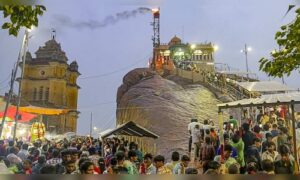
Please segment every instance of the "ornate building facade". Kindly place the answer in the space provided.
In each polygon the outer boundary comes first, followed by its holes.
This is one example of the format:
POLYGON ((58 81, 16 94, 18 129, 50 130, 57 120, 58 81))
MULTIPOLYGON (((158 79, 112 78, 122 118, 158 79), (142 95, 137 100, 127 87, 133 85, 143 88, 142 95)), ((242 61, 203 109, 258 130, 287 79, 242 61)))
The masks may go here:
POLYGON ((180 68, 185 69, 192 65, 199 70, 214 71, 214 47, 212 43, 191 44, 187 43, 183 43, 181 39, 175 36, 166 44, 161 44, 157 47, 154 48, 153 60, 150 64, 152 68, 158 71, 163 69, 172 70, 176 68, 180 68))
POLYGON ((41 47, 35 52, 37 58, 33 58, 28 51, 26 55, 26 62, 23 81, 21 81, 22 85, 22 99, 26 101, 30 104, 36 106, 52 108, 61 108, 71 110, 66 114, 55 116, 43 116, 43 121, 46 127, 49 132, 63 133, 68 132, 76 132, 77 126, 77 120, 79 112, 77 110, 78 91, 80 88, 77 84, 77 79, 80 75, 77 62, 75 60, 68 65, 68 59, 65 53, 61 48, 61 45, 53 38, 45 43, 45 46, 41 47))

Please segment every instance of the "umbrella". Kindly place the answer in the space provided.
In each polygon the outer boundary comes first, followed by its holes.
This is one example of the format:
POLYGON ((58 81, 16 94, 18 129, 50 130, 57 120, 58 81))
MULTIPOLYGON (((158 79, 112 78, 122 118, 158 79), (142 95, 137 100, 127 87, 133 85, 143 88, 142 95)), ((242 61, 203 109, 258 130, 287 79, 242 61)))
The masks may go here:
MULTIPOLYGON (((31 120, 37 116, 37 115, 24 112, 20 111, 19 110, 20 119, 19 117, 18 122, 22 123, 26 123, 31 121, 31 120)), ((12 106, 7 109, 6 117, 6 121, 9 117, 9 119, 13 120, 15 119, 16 111, 16 107, 15 107, 12 106)), ((0 118, 2 119, 4 115, 4 112, 0 112, 0 118)))

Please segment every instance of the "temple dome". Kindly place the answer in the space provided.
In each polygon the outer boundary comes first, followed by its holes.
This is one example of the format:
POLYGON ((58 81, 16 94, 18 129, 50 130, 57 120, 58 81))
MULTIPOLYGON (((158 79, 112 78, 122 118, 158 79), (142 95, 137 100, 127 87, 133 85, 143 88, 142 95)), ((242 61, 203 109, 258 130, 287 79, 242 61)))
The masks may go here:
POLYGON ((35 54, 36 54, 36 59, 41 60, 45 60, 52 61, 50 60, 60 61, 64 61, 64 62, 68 61, 68 57, 67 59, 65 52, 61 49, 61 45, 59 43, 58 44, 54 38, 45 43, 45 46, 41 47, 37 50, 35 54))
POLYGON ((172 45, 181 44, 181 39, 179 38, 175 35, 171 40, 169 43, 169 45, 172 45))

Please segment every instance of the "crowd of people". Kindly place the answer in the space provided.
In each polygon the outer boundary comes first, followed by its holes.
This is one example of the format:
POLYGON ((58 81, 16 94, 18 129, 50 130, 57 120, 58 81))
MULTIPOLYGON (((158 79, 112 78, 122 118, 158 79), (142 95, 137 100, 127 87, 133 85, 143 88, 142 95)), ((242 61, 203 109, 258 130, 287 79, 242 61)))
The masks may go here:
MULTIPOLYGON (((203 124, 196 121, 198 119, 192 119, 188 129, 190 133, 190 145, 189 150, 194 161, 199 162, 204 174, 294 174, 298 173, 298 161, 294 156, 294 147, 292 135, 292 126, 288 119, 289 115, 285 107, 275 108, 269 107, 263 113, 262 109, 250 119, 248 119, 240 126, 238 121, 231 116, 224 124, 223 133, 217 132, 214 127, 208 125, 208 121, 206 119, 203 124)), ((299 132, 300 124, 297 124, 298 128, 295 132, 299 132)), ((297 140, 298 142, 300 133, 297 133, 297 140)))
POLYGON ((173 172, 177 174, 184 174, 190 158, 186 155, 181 157, 181 161, 179 161, 179 152, 172 156, 178 164, 174 161, 167 166, 165 166, 165 157, 160 155, 155 156, 149 153, 143 154, 138 148, 138 144, 122 139, 116 137, 105 139, 103 143, 99 139, 95 139, 88 137, 83 138, 74 138, 70 140, 65 139, 58 141, 42 141, 38 140, 33 143, 28 143, 16 140, 17 141, 6 141, 0 140, 0 174, 86 174, 163 174, 172 174, 173 172))
POLYGON ((58 141, 51 140, 38 140, 32 143, 18 141, 0 140, 0 174, 129 174, 133 175, 142 174, 253 174, 296 174, 298 171, 298 164, 293 155, 293 144, 290 125, 285 118, 287 112, 281 112, 271 108, 267 111, 258 113, 252 120, 247 121, 242 124, 231 116, 224 124, 223 130, 217 129, 206 119, 202 124, 195 119, 187 126, 190 133, 189 148, 189 153, 184 154, 174 151, 169 155, 171 160, 167 161, 168 157, 161 155, 146 153, 141 151, 137 143, 116 137, 104 139, 103 141, 89 137, 77 137, 67 140, 66 138, 58 141))

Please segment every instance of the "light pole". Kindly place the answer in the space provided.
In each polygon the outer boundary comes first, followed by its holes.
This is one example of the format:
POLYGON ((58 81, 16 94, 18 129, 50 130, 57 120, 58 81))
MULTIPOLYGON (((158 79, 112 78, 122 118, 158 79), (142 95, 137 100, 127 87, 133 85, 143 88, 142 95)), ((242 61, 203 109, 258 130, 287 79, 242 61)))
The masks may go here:
POLYGON ((245 54, 246 61, 246 65, 247 79, 249 79, 249 74, 248 59, 248 52, 249 52, 253 49, 251 47, 247 47, 247 45, 246 43, 244 49, 241 50, 241 52, 245 54))
POLYGON ((91 111, 90 120, 90 138, 92 135, 92 130, 93 120, 93 116, 91 111))
POLYGON ((29 35, 30 29, 25 29, 25 33, 24 35, 22 44, 21 49, 19 53, 17 62, 12 72, 10 84, 10 88, 5 108, 4 115, 1 122, 0 133, 0 137, 2 137, 2 134, 6 116, 10 101, 11 101, 13 93, 14 86, 14 82, 15 82, 19 64, 20 63, 22 62, 21 75, 21 80, 19 86, 18 97, 17 108, 15 118, 14 132, 13 136, 13 140, 15 140, 16 130, 17 126, 17 122, 19 118, 19 114, 18 114, 21 97, 21 84, 24 72, 26 56, 26 53, 28 46, 29 35))
POLYGON ((19 107, 21 102, 22 94, 22 81, 23 81, 26 61, 26 53, 28 48, 29 32, 32 30, 30 29, 25 29, 24 39, 23 40, 21 56, 22 60, 21 73, 21 79, 19 83, 18 91, 18 95, 16 111, 15 120, 13 136, 13 140, 14 142, 16 137, 16 133, 19 117, 19 107))

